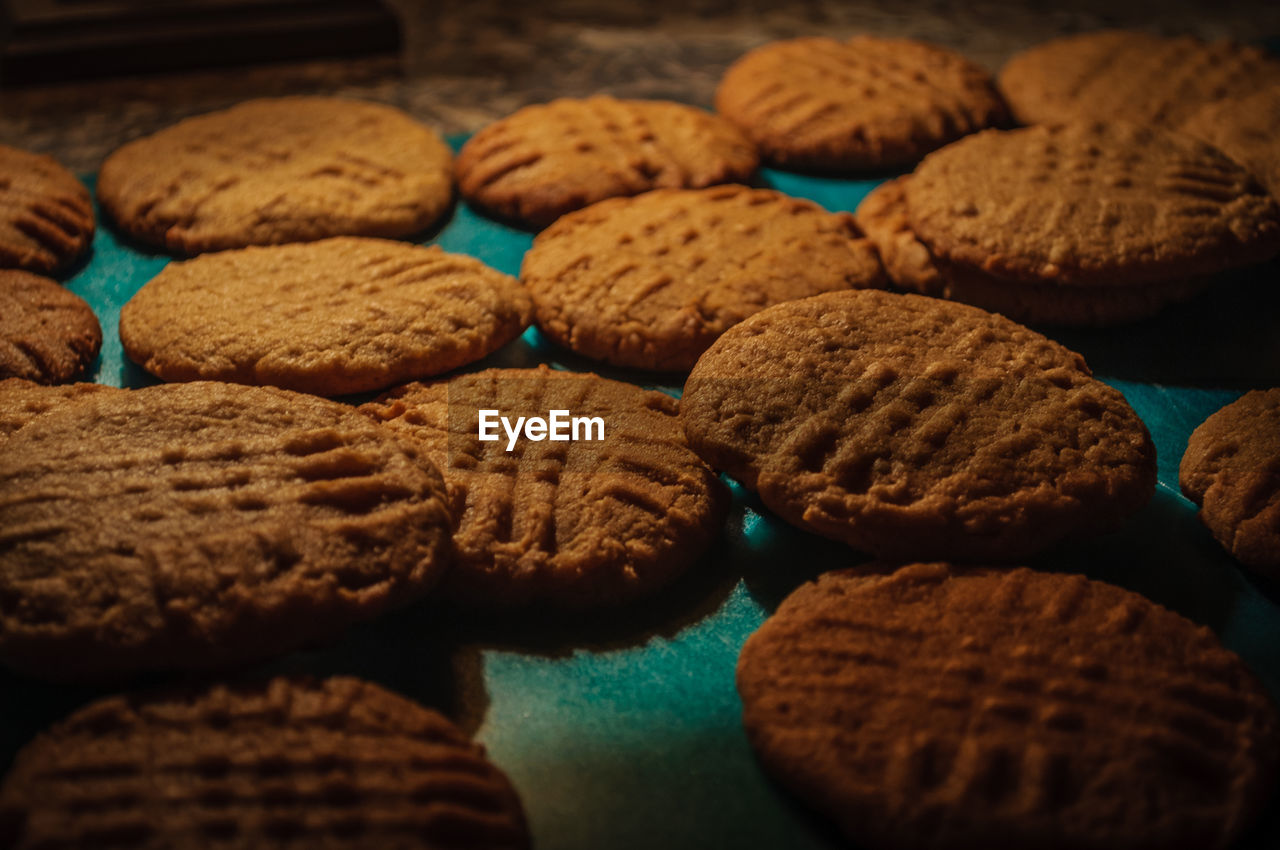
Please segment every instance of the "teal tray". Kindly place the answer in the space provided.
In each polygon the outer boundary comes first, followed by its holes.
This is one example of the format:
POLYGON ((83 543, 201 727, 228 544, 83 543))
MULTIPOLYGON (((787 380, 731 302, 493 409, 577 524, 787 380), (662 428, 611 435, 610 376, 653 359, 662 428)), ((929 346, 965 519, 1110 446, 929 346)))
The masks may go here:
MULTIPOLYGON (((476 734, 521 793, 537 848, 544 850, 688 848, 824 848, 842 845, 823 822, 810 816, 758 769, 741 727, 733 670, 741 644, 792 589, 824 570, 856 564, 857 553, 782 524, 743 489, 733 485, 733 503, 719 543, 690 575, 657 599, 606 618, 567 621, 469 618, 428 601, 349 631, 331 645, 304 650, 248 671, 360 675, 440 709, 476 734)), ((1160 462, 1155 499, 1118 534, 1066 545, 1027 563, 1039 569, 1079 572, 1135 590, 1215 630, 1280 697, 1280 591, 1243 574, 1203 529, 1177 485, 1177 466, 1191 429, 1247 388, 1280 386, 1280 291, 1274 266, 1223 282, 1217 290, 1141 324, 1104 331, 1042 330, 1084 354, 1098 376, 1122 391, 1152 431, 1160 462)), ((94 307, 104 328, 104 346, 92 377, 103 384, 136 387, 155 382, 123 356, 117 332, 119 308, 170 259, 125 243, 105 224, 96 235, 91 256, 66 283, 94 307)), ((103 692, 94 689, 48 685, 0 673, 0 770, 32 735, 103 692)), ((425 240, 516 275, 532 235, 493 222, 459 202, 445 226, 425 240)), ((680 377, 607 369, 554 347, 532 329, 476 367, 541 364, 600 373, 678 394, 680 377)), ((838 180, 765 170, 759 182, 835 210, 852 210, 878 180, 838 180)), ((1280 847, 1280 816, 1272 815, 1241 847, 1280 847)))

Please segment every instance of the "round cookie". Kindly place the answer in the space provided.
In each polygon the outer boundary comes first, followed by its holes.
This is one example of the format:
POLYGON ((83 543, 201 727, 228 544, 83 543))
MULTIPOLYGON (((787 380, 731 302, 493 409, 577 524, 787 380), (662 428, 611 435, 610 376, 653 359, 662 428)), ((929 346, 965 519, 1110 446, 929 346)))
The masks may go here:
POLYGON ((666 101, 622 100, 600 95, 584 99, 563 98, 524 108, 480 130, 462 147, 455 166, 460 193, 470 202, 491 215, 538 229, 568 212, 614 196, 638 194, 656 188, 699 188, 719 183, 744 182, 757 168, 758 156, 752 144, 728 121, 694 107, 666 101))
POLYGON ((1176 128, 1205 103, 1227 97, 1244 95, 1280 80, 1280 63, 1261 49, 1225 40, 1207 43, 1191 36, 1167 37, 1143 32, 1108 30, 1058 38, 1035 46, 1012 57, 998 74, 998 86, 1015 118, 1025 124, 1121 120, 1176 128))
POLYGON ((123 231, 139 241, 172 252, 190 254, 245 246, 313 240, 336 235, 399 237, 423 231, 439 219, 451 203, 451 153, 438 134, 396 109, 385 105, 325 97, 285 97, 247 101, 229 109, 190 118, 157 133, 126 144, 107 158, 98 176, 97 193, 100 203, 123 231))
POLYGON ((483 750, 443 716, 376 685, 352 678, 337 677, 322 680, 290 679, 99 699, 50 728, 21 750, 0 792, 0 833, 12 832, 3 846, 17 850, 55 847, 171 848, 373 848, 480 848, 520 850, 530 844, 521 804, 507 777, 486 758, 483 750))
POLYGON ((968 303, 1023 323, 1081 326, 1104 326, 1134 321, 1154 315, 1168 305, 1192 297, 1212 284, 1210 277, 1132 286, 1069 286, 1002 278, 937 259, 911 229, 904 192, 909 176, 890 180, 874 188, 857 208, 856 221, 876 247, 890 280, 898 287, 929 296, 968 303))
POLYGON ((65 269, 83 254, 91 243, 94 232, 94 217, 88 189, 71 173, 51 157, 0 145, 0 268, 15 268, 43 274, 55 274, 65 269))
POLYGON ((1271 578, 1280 578, 1280 388, 1252 391, 1213 414, 1192 433, 1180 464, 1179 477, 1182 492, 1200 507, 1200 518, 1220 544, 1240 562, 1271 578))
POLYGON ((980 847, 1198 850, 1231 846, 1261 812, 1271 792, 1280 744, 1280 717, 1261 684, 1208 630, 1128 590, 1076 575, 962 570, 938 563, 909 565, 883 577, 852 570, 828 573, 796 590, 743 646, 736 672, 747 734, 765 770, 804 802, 831 818, 849 841, 868 850, 969 850, 980 847))
POLYGON ((1206 105, 1192 115, 1181 127, 1182 131, 1208 142, 1244 166, 1255 175, 1272 196, 1280 198, 1280 147, 1275 143, 1280 134, 1280 85, 1275 85, 1247 96, 1219 101, 1206 105))
POLYGON ((583 355, 618 365, 647 369, 688 371, 707 347, 730 326, 772 304, 839 289, 881 286, 884 275, 874 250, 847 213, 829 214, 816 204, 769 190, 732 185, 696 190, 658 190, 630 198, 609 199, 567 215, 538 235, 522 263, 521 280, 533 296, 539 328, 552 340, 583 355))
POLYGON ((1092 378, 1080 355, 998 315, 949 301, 870 290, 851 290, 790 302, 764 310, 726 332, 700 359, 686 383, 680 412, 690 445, 709 463, 757 491, 765 505, 795 525, 894 561, 925 557, 1012 559, 1040 551, 1063 540, 1114 529, 1152 497, 1156 478, 1154 448, 1144 425, 1119 392, 1092 378))
POLYGON ((573 610, 618 605, 655 592, 693 565, 717 534, 727 501, 723 485, 686 445, 677 419, 677 402, 667 395, 592 375, 539 369, 493 369, 430 384, 402 387, 359 409, 400 434, 419 442, 444 473, 455 519, 455 564, 446 576, 443 591, 470 606, 489 609, 546 608, 573 610), (567 434, 581 439, 533 441, 523 436, 512 445, 505 430, 492 418, 495 441, 478 440, 480 409, 493 411, 514 423, 517 417, 547 417, 556 409, 571 417, 600 418, 604 438, 593 424, 565 426, 567 434))
POLYGON ((0 662, 28 675, 69 680, 108 679, 144 671, 227 667, 270 656, 333 635, 350 624, 412 601, 431 587, 448 560, 450 523, 441 476, 430 462, 346 406, 298 393, 201 381, 102 394, 44 413, 11 435, 0 454, 0 662))
POLYGON ((965 135, 1006 121, 1005 108, 988 72, 955 52, 919 41, 859 36, 844 42, 822 36, 775 41, 748 52, 727 70, 716 92, 716 110, 743 130, 770 163, 787 168, 849 171, 909 166, 927 153, 965 135))
POLYGON ((22 378, 47 384, 69 381, 82 373, 98 354, 102 341, 102 331, 96 316, 88 303, 51 279, 17 270, 0 270, 0 378, 22 378))
POLYGON ((913 173, 904 190, 911 229, 938 259, 1000 277, 1066 285, 1118 286, 1187 280, 1269 260, 1280 250, 1280 207, 1241 166, 1198 140, 1158 128, 1115 122, 1106 124, 1084 123, 977 133, 928 156, 913 173))
POLYGON ((439 374, 480 359, 518 336, 528 324, 533 306, 520 283, 471 257, 389 240, 341 237, 309 243, 251 248, 208 254, 168 266, 139 290, 121 311, 120 334, 125 353, 152 374, 169 381, 209 379, 277 386, 324 396, 378 390, 415 378, 439 374))
POLYGON ((104 392, 111 393, 124 392, 118 388, 92 383, 81 383, 53 386, 48 386, 18 378, 0 379, 0 445, 12 434, 38 416, 56 408, 89 396, 104 392))

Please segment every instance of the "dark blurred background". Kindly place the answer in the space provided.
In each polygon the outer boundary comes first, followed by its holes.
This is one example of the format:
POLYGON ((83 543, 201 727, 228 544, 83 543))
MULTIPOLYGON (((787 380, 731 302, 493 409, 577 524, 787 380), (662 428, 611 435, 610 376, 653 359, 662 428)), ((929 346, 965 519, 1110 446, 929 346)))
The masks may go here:
POLYGON ((1115 25, 1263 42, 1280 34, 1280 2, 1206 2, 1202 0, 1087 0, 1053 8, 1024 0, 882 0, 878 2, 682 0, 625 3, 602 0, 448 0, 0 0, 0 142, 53 154, 77 172, 92 171, 115 146, 183 118, 256 96, 296 93, 333 93, 394 103, 446 133, 468 132, 529 102, 602 91, 621 96, 669 98, 706 106, 723 69, 742 52, 771 39, 806 34, 850 35, 858 32, 916 37, 947 45, 994 69, 1016 50, 1057 35, 1115 25))

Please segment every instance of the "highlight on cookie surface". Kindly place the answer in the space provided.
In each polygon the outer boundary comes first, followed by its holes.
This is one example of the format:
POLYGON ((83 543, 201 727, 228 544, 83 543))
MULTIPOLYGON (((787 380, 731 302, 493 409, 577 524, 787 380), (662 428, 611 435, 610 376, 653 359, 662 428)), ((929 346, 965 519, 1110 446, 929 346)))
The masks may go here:
POLYGON ((120 388, 92 383, 78 383, 50 386, 19 378, 0 379, 0 444, 17 430, 42 414, 85 397, 99 393, 112 393, 125 392, 120 388))
POLYGON ((873 290, 850 290, 784 303, 760 312, 726 332, 700 359, 685 384, 680 416, 691 447, 710 464, 758 492, 764 504, 792 524, 885 558, 1014 559, 1072 539, 1115 529, 1150 500, 1155 484, 1155 450, 1145 426, 1118 391, 1093 378, 1079 354, 1008 319, 964 304, 873 290))
POLYGON ((966 134, 1006 123, 1006 110, 989 73, 955 52, 920 41, 859 36, 842 42, 828 37, 809 37, 770 42, 747 53, 728 68, 716 91, 716 110, 744 131, 770 163, 783 168, 852 171, 909 166, 925 154, 966 134))
POLYGON ((75 176, 52 158, 0 144, 0 269, 19 269, 47 275, 62 273, 87 251, 92 241, 95 225, 89 190, 75 176))
POLYGON ((1078 575, 960 567, 936 563, 907 565, 886 576, 862 568, 828 573, 796 590, 743 646, 736 671, 746 733, 764 769, 803 803, 828 817, 854 846, 883 850, 1007 847, 1225 849, 1251 828, 1271 796, 1280 749, 1280 715, 1261 683, 1210 631, 1130 591, 1078 575))
POLYGON ((485 757, 484 751, 442 715, 371 683, 344 676, 319 680, 292 678, 99 699, 51 727, 20 751, 0 791, 0 840, 11 850, 58 847, 177 848, 385 848, 524 850, 531 844, 520 800, 507 777, 485 757))
POLYGON ((541 228, 565 213, 610 197, 638 194, 656 188, 698 188, 721 183, 745 182, 755 171, 759 160, 754 146, 728 121, 698 108, 668 101, 616 99, 602 94, 583 99, 562 98, 524 108, 480 130, 462 147, 455 166, 460 193, 470 202, 491 215, 528 227, 541 228))
POLYGON ((882 286, 883 274, 879 259, 848 213, 828 213, 816 204, 770 190, 728 185, 695 190, 659 189, 633 197, 609 199, 564 216, 537 236, 521 267, 521 280, 533 296, 539 329, 555 342, 588 357, 623 366, 653 370, 688 370, 719 335, 738 321, 772 304, 833 290, 882 286))
POLYGON ((286 97, 250 100, 225 110, 197 116, 121 147, 105 160, 98 176, 97 197, 116 225, 134 240, 175 253, 188 254, 249 246, 313 240, 340 235, 404 237, 427 229, 447 211, 452 197, 451 152, 438 133, 388 105, 329 97, 286 97))
POLYGON ((1179 480, 1183 493, 1200 507, 1200 519, 1224 548, 1241 563, 1272 579, 1280 579, 1280 389, 1252 390, 1210 416, 1193 431, 1180 463, 1179 480))
POLYGON ((471 608, 586 610, 620 605, 657 592, 693 566, 716 538, 728 499, 722 483, 687 446, 677 418, 677 402, 667 395, 589 374, 540 369, 494 369, 396 389, 359 410, 418 445, 443 471, 454 516, 454 562, 441 591, 471 608), (561 439, 554 435, 548 417, 562 412, 561 439), (548 427, 511 427, 532 419, 548 427), (506 422, 503 434, 491 425, 506 422))
POLYGON ((529 323, 533 309, 527 292, 516 280, 469 256, 390 240, 342 237, 307 243, 229 250, 169 264, 121 309, 120 338, 128 356, 156 376, 168 381, 217 380, 270 385, 323 395, 338 395, 383 389, 396 383, 446 372, 486 356, 519 335, 529 323))
POLYGON ((5 545, 0 553, 0 663, 31 676, 72 680, 113 680, 146 671, 232 668, 336 635, 347 626, 416 600, 436 583, 449 558, 449 518, 441 475, 430 462, 347 407, 300 393, 211 382, 196 382, 90 395, 40 414, 9 436, 0 452, 0 519, 5 545))

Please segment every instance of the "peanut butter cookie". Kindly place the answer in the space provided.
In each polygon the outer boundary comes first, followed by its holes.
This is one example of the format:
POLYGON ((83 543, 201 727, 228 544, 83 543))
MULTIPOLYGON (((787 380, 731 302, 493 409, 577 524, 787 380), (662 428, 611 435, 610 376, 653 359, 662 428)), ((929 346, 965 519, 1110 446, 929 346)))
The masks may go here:
POLYGON ((853 844, 873 850, 1045 847, 1107 850, 1227 848, 1256 820, 1271 793, 1280 745, 1280 717, 1260 682, 1210 631, 1128 590, 1075 575, 959 569, 938 563, 907 565, 891 575, 868 577, 859 570, 830 572, 795 591, 744 645, 736 672, 747 734, 765 769, 804 802, 831 818, 853 844))
POLYGON ((438 221, 451 201, 451 153, 439 135, 393 107, 338 98, 290 97, 251 100, 226 110, 190 118, 153 135, 130 142, 107 157, 96 182, 99 202, 122 230, 139 241, 174 253, 189 254, 248 246, 313 240, 340 235, 396 237, 418 233, 438 221))
POLYGON ((666 101, 622 100, 602 95, 583 99, 564 98, 522 109, 480 130, 464 145, 455 167, 460 192, 466 199, 488 213, 529 227, 542 228, 563 214, 610 197, 637 194, 656 188, 699 188, 719 183, 744 182, 755 170, 759 159, 753 145, 728 121, 694 107, 666 101))

